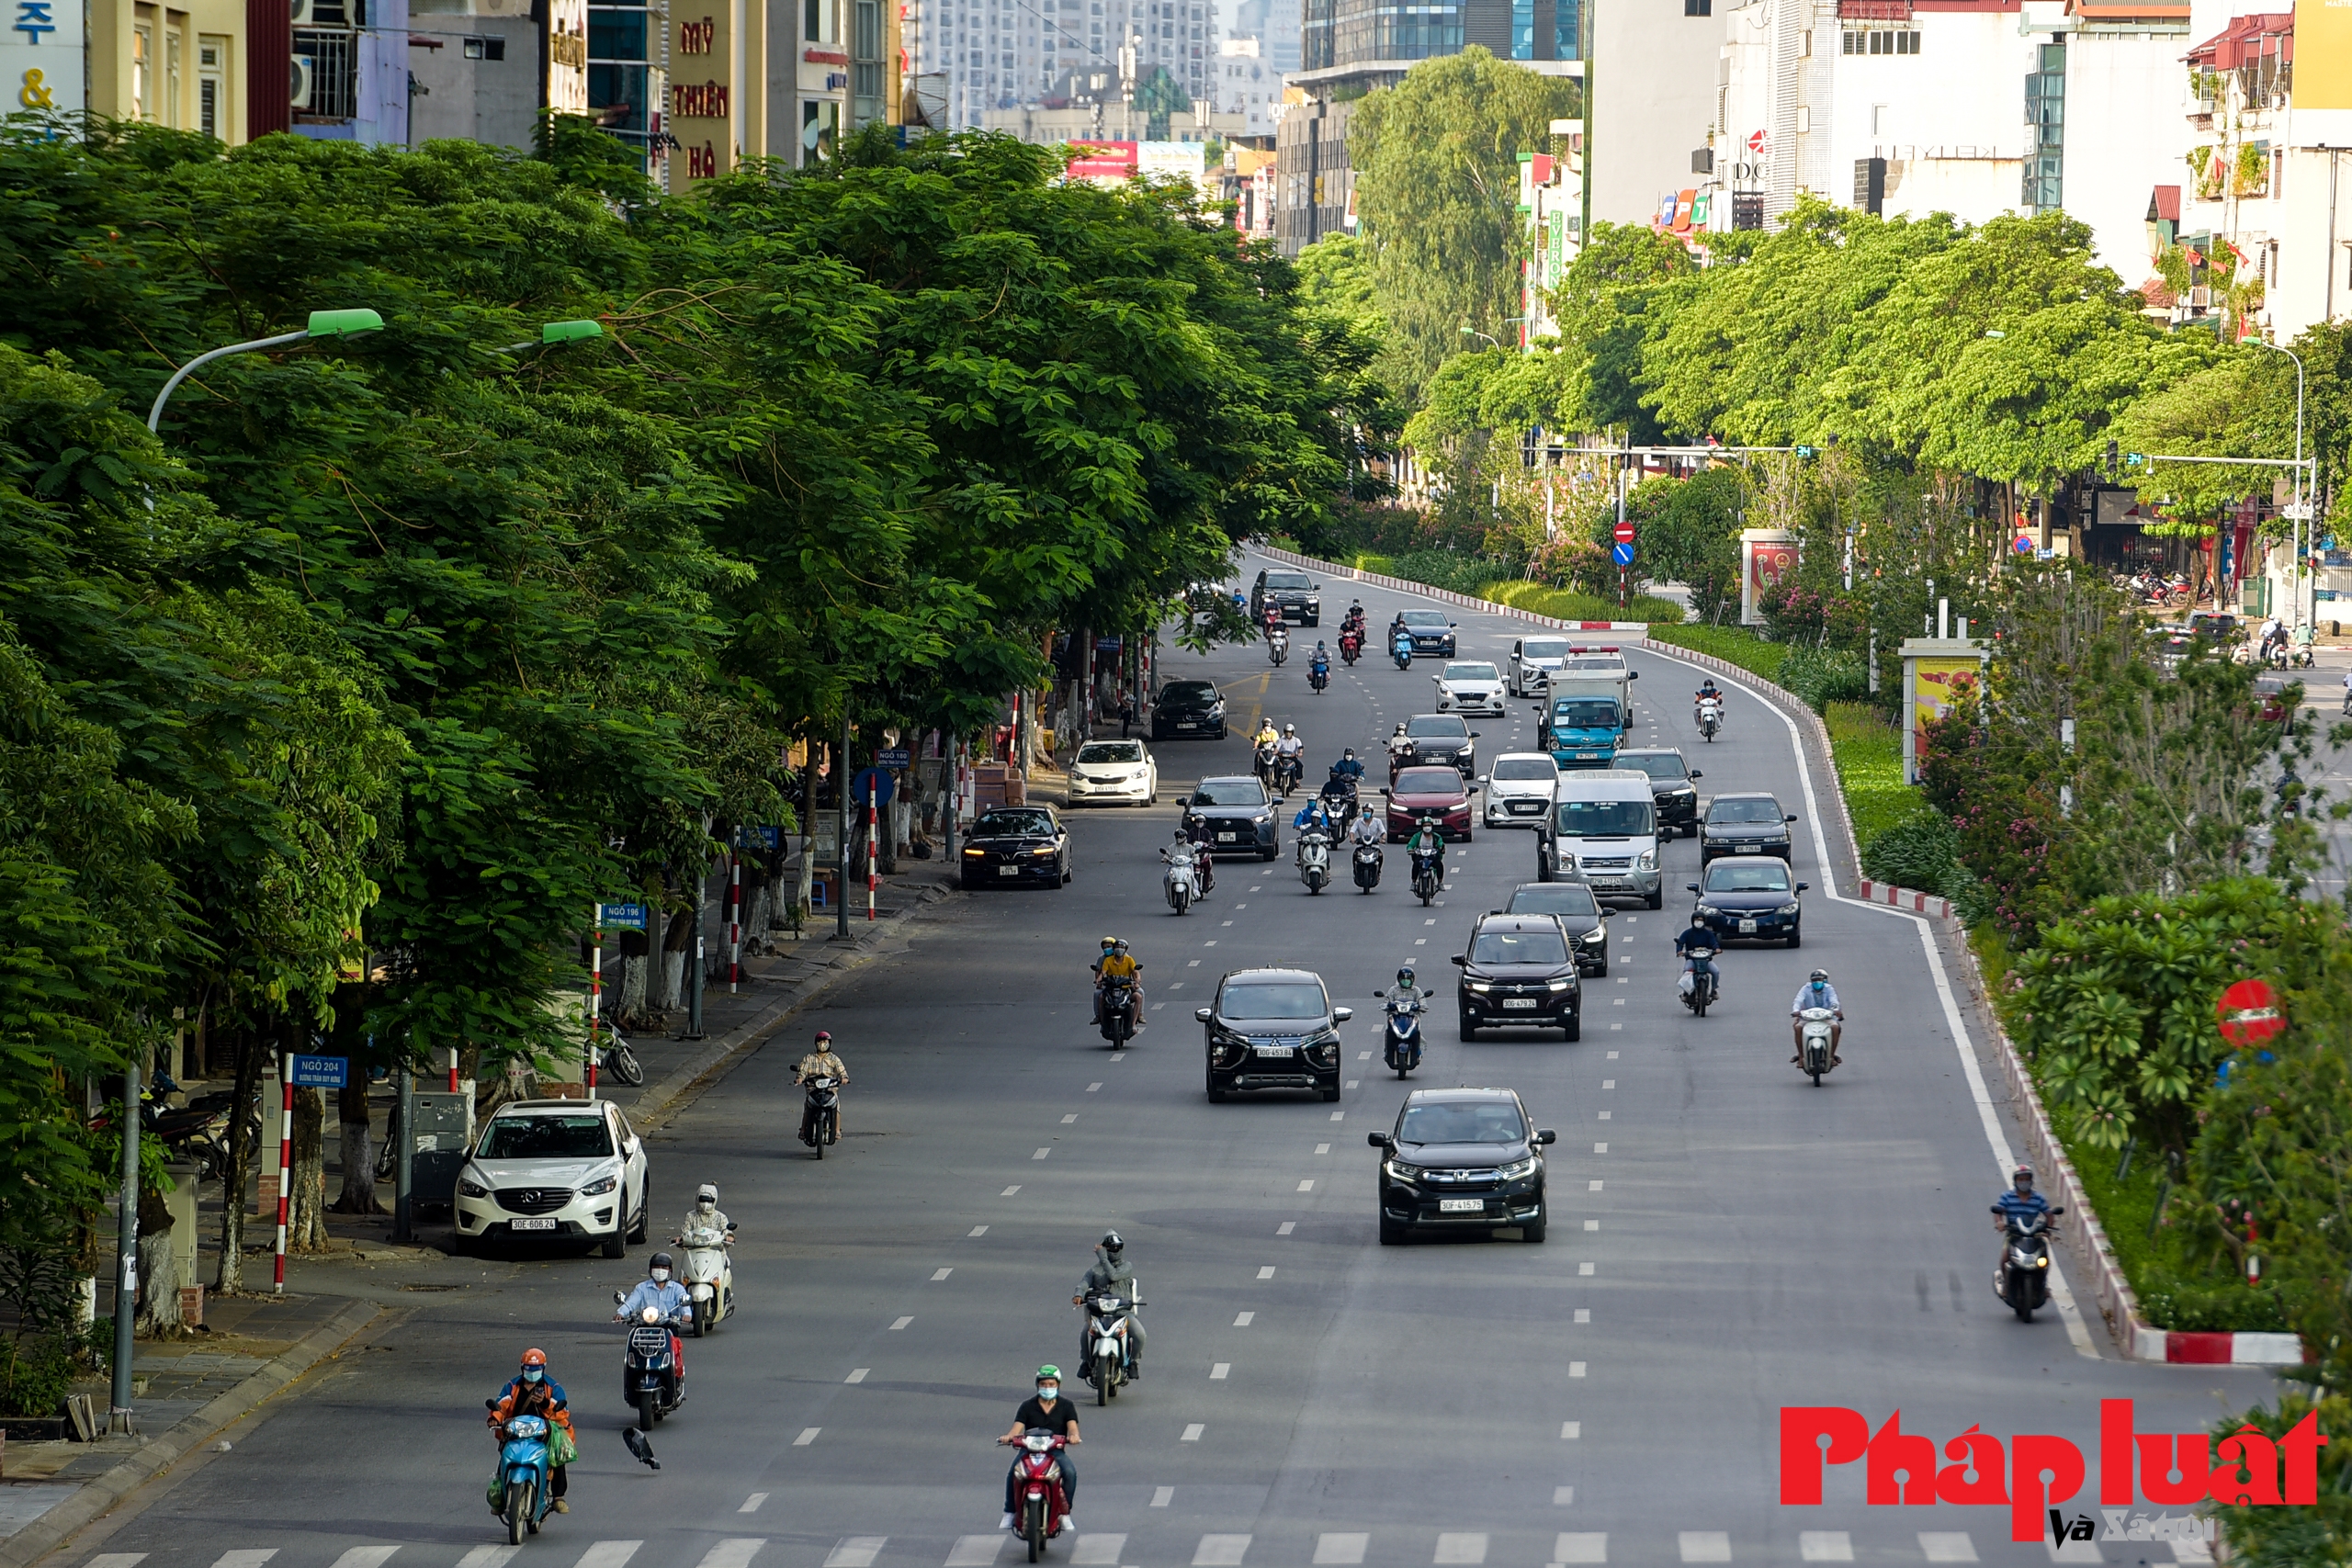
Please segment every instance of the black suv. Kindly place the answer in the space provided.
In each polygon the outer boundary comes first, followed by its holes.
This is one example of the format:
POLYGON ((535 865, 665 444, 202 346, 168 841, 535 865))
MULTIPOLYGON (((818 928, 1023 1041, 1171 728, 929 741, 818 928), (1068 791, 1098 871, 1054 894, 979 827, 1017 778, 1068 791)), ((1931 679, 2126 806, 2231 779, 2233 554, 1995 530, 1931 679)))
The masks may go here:
POLYGON ((1697 836, 1697 795, 1692 782, 1704 776, 1702 771, 1690 768, 1679 749, 1618 750, 1611 767, 1643 772, 1650 778, 1659 840, 1671 839, 1678 829, 1686 837, 1697 836))
POLYGON ((1250 606, 1253 620, 1262 626, 1269 603, 1278 605, 1284 621, 1295 621, 1306 626, 1319 626, 1319 588, 1304 570, 1283 568, 1269 568, 1261 570, 1253 589, 1250 606))
POLYGON ((1225 696, 1214 682, 1203 680, 1170 681, 1160 687, 1155 698, 1150 719, 1152 739, 1162 740, 1177 736, 1198 736, 1226 739, 1227 732, 1225 696))
POLYGON ((1274 806, 1263 783, 1252 774, 1204 777, 1193 794, 1179 797, 1178 805, 1184 808, 1183 826, 1191 830, 1205 824, 1210 829, 1209 844, 1214 853, 1254 852, 1270 861, 1279 853, 1278 826, 1274 806))
POLYGON ((1516 887, 1505 908, 1495 913, 1548 915, 1557 919, 1568 937, 1581 976, 1605 976, 1609 966, 1609 932, 1605 914, 1582 874, 1571 866, 1564 878, 1546 883, 1522 884, 1516 887))
POLYGON ((1471 1042, 1480 1027, 1557 1027, 1571 1043, 1580 1038, 1580 967, 1561 921, 1549 914, 1489 914, 1477 918, 1467 952, 1452 959, 1463 971, 1457 988, 1460 1038, 1471 1042))
POLYGON ((1393 1132, 1368 1134, 1369 1145, 1383 1151, 1378 1176, 1380 1242, 1385 1245, 1399 1244, 1416 1228, 1517 1228, 1526 1243, 1543 1243, 1547 1226, 1544 1147, 1556 1142, 1555 1130, 1532 1128, 1522 1102, 1510 1089, 1418 1089, 1408 1095, 1393 1132))
POLYGON ((1710 803, 1700 829, 1700 855, 1702 867, 1717 856, 1736 854, 1771 854, 1787 861, 1792 858, 1792 837, 1789 826, 1798 820, 1794 815, 1784 813, 1776 797, 1767 792, 1716 795, 1710 803))
POLYGON ((1476 741, 1481 732, 1470 730, 1465 720, 1457 714, 1417 714, 1407 720, 1404 734, 1409 748, 1393 754, 1399 769, 1415 764, 1451 764, 1467 779, 1476 776, 1476 741))
POLYGON ((1337 1027, 1352 1018, 1352 1009, 1331 1006, 1323 982, 1314 971, 1268 968, 1231 972, 1221 979, 1215 1006, 1196 1010, 1195 1017, 1204 1027, 1206 1093, 1211 1103, 1222 1103, 1230 1092, 1278 1089, 1314 1090, 1327 1102, 1340 1099, 1340 1041, 1337 1027))

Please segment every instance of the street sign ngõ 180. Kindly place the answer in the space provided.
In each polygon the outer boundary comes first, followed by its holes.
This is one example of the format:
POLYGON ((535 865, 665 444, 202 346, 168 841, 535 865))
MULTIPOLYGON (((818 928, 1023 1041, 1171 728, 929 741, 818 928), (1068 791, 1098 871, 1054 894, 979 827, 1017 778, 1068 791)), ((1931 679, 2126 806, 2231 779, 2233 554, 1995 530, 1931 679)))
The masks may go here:
POLYGON ((288 1081, 292 1086, 341 1089, 346 1085, 348 1073, 348 1058, 298 1055, 291 1057, 288 1081))
POLYGON ((1636 537, 1636 527, 1632 522, 1620 522, 1614 525, 1612 539, 1621 544, 1630 544, 1634 542, 1636 537))
POLYGON ((2274 987, 2265 980, 2252 979, 2238 982, 2226 988, 2216 1006, 2221 1032, 2233 1045, 2258 1044, 2268 1041, 2281 1032, 2287 1024, 2274 987))

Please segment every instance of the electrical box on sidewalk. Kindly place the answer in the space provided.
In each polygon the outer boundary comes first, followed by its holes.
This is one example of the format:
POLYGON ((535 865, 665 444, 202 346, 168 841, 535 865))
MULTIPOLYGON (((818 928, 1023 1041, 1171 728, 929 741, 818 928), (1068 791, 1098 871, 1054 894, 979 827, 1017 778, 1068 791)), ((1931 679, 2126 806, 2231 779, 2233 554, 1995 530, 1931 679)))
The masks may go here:
POLYGON ((408 1134, 412 1140, 412 1202, 419 1211, 447 1209, 453 1205, 457 1179, 470 1145, 473 1129, 471 1091, 469 1086, 459 1092, 416 1090, 412 1094, 413 1125, 408 1134))

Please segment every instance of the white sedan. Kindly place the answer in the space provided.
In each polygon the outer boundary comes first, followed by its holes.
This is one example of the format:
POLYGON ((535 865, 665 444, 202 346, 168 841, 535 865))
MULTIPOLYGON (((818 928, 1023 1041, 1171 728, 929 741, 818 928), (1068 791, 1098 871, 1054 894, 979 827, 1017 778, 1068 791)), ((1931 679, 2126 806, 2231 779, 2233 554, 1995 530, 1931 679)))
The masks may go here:
POLYGON ((1544 752, 1505 753, 1496 759, 1485 787, 1484 823, 1489 829, 1513 825, 1539 827, 1553 798, 1560 771, 1550 754, 1544 752))
POLYGON ((1435 678, 1436 707, 1441 712, 1502 715, 1506 712, 1504 682, 1496 665, 1482 661, 1449 661, 1435 678))
POLYGON ((1156 763, 1142 739, 1105 740, 1090 741, 1080 746, 1069 772, 1069 805, 1111 803, 1156 804, 1158 780, 1156 763))

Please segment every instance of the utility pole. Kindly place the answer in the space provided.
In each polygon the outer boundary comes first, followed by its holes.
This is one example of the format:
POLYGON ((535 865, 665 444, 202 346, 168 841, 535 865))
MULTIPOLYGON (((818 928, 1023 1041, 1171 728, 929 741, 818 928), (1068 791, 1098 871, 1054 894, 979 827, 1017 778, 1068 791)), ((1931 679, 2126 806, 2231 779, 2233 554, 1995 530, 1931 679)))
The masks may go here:
POLYGON ((689 1016, 686 1032, 679 1038, 689 1041, 705 1039, 704 1020, 705 907, 708 868, 704 853, 709 840, 710 818, 705 815, 694 868, 693 944, 688 995, 689 1016))
POLYGON ((123 1152, 119 1224, 119 1263, 114 1315, 114 1346, 108 1431, 111 1435, 134 1433, 132 1407, 133 1331, 139 1283, 137 1261, 141 1122, 140 1112, 140 1067, 136 1049, 125 1072, 122 1122, 123 1152))
POLYGON ((1579 96, 1582 118, 1580 164, 1580 210, 1578 242, 1580 247, 1590 243, 1592 221, 1592 200, 1594 157, 1594 110, 1593 107, 1594 77, 1593 43, 1595 33, 1593 19, 1595 0, 1578 0, 1578 56, 1583 68, 1579 96))
POLYGON ((850 768, 852 720, 845 695, 840 751, 833 769, 839 822, 837 850, 836 940, 848 940, 850 933, 848 905, 849 851, 852 822, 850 768))

